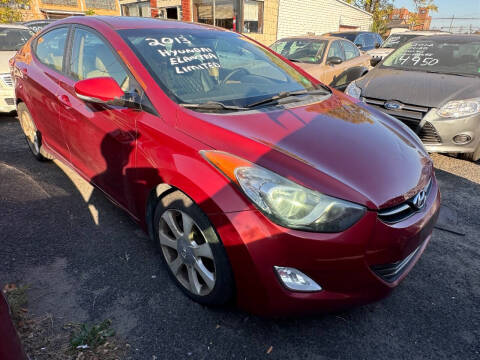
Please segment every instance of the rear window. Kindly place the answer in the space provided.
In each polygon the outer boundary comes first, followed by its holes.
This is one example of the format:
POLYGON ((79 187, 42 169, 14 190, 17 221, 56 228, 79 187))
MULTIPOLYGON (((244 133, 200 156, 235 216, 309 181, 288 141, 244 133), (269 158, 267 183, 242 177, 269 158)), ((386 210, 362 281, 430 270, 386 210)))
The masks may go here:
POLYGON ((30 38, 33 34, 33 32, 29 30, 25 29, 13 28, 0 28, 0 51, 16 51, 20 49, 30 38))
POLYGON ((382 48, 389 48, 396 49, 408 41, 418 36, 419 35, 400 35, 396 34, 388 37, 386 41, 383 43, 382 48))

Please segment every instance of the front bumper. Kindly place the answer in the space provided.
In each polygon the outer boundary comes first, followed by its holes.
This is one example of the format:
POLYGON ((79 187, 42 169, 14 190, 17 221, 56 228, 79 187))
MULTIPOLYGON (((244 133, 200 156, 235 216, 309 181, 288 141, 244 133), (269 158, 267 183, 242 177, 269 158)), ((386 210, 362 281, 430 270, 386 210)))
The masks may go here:
POLYGON ((389 294, 407 274, 418 260, 429 241, 437 218, 440 204, 440 196, 437 184, 434 179, 425 207, 420 211, 401 222, 389 225, 379 220, 376 212, 370 211, 356 224, 342 233, 329 234, 312 233, 290 230, 276 226, 257 211, 249 211, 214 215, 210 218, 224 244, 234 272, 237 290, 239 306, 248 311, 259 315, 280 316, 316 312, 333 311, 378 300, 389 294), (274 266, 284 266, 296 268, 311 278, 322 287, 323 291, 306 293, 289 291, 279 281, 274 271, 274 266), (390 282, 375 273, 374 266, 399 262, 416 250, 415 254, 395 280, 390 282))
POLYGON ((425 148, 430 152, 441 152, 464 153, 474 152, 480 145, 480 115, 471 116, 457 119, 446 119, 437 117, 435 113, 435 108, 425 116, 424 122, 430 122, 441 140, 437 143, 425 143, 425 148), (471 136, 471 141, 465 144, 455 143, 453 139, 457 134, 465 134, 471 136))
POLYGON ((0 88, 0 112, 3 113, 7 113, 11 112, 16 111, 15 97, 15 93, 13 87, 12 88, 8 87, 10 88, 0 88))

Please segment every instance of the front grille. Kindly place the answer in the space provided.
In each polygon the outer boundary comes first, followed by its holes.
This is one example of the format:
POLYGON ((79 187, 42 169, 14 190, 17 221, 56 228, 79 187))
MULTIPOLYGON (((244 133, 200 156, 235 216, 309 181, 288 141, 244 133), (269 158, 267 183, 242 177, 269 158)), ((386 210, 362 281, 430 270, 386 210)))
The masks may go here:
POLYGON ((419 136, 423 143, 430 144, 441 143, 442 141, 435 128, 431 123, 427 121, 423 126, 420 131, 420 132, 419 136))
POLYGON ((0 74, 0 79, 6 87, 12 87, 13 85, 12 79, 10 74, 8 73, 2 73, 4 74, 0 74))
POLYGON ((5 101, 7 105, 15 105, 15 99, 13 98, 5 98, 4 101, 5 101))
MULTIPOLYGON (((406 219, 411 216, 415 213, 420 210, 413 205, 414 196, 401 204, 385 209, 378 211, 378 216, 380 220, 386 223, 390 224, 405 220, 406 219)), ((431 179, 428 184, 424 188, 425 193, 427 198, 428 198, 432 185, 431 179)))
POLYGON ((424 143, 432 144, 433 143, 441 143, 441 139, 433 125, 427 121, 422 127, 420 124, 425 115, 430 111, 431 108, 406 104, 401 104, 403 105, 401 110, 390 110, 385 108, 384 106, 386 102, 385 100, 370 98, 363 98, 365 103, 376 108, 381 111, 390 115, 401 121, 417 134, 424 143))
POLYGON ((408 266, 415 258, 415 257, 420 250, 423 244, 423 243, 406 257, 402 260, 392 263, 379 265, 371 266, 372 271, 378 276, 385 281, 391 283, 397 280, 404 272, 408 266))

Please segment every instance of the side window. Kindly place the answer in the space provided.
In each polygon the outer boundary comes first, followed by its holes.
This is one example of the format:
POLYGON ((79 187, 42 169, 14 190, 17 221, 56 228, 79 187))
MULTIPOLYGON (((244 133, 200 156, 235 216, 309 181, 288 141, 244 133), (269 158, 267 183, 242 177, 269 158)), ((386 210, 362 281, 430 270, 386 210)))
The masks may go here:
POLYGON ((55 70, 61 72, 63 67, 63 61, 67 37, 68 35, 68 28, 58 28, 41 35, 37 40, 35 52, 37 57, 40 62, 55 70))
POLYGON ((131 81, 130 77, 109 46, 97 35, 87 30, 77 28, 75 30, 69 71, 71 76, 78 80, 100 77, 112 77, 124 91, 130 91, 131 81))
POLYGON ((331 57, 338 57, 345 61, 345 56, 343 50, 341 46, 340 41, 333 41, 330 46, 327 57, 327 59, 331 57))
POLYGON ((375 41, 374 34, 370 33, 368 34, 364 34, 365 38, 366 48, 370 49, 375 47, 375 41))
POLYGON ((382 45, 383 41, 382 37, 378 34, 375 34, 376 38, 376 44, 381 45, 382 45))
POLYGON ((343 48, 345 53, 345 57, 347 61, 356 57, 360 55, 359 52, 358 48, 353 44, 349 42, 345 41, 342 41, 343 48))
POLYGON ((365 35, 363 34, 361 34, 357 36, 354 42, 355 45, 362 47, 362 48, 366 46, 365 35))

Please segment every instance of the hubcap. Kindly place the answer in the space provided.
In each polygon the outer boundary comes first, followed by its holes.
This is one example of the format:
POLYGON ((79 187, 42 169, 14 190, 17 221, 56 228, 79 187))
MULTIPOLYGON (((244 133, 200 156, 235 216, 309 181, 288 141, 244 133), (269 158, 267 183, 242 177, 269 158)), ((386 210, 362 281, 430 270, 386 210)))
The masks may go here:
POLYGON ((162 252, 172 272, 180 283, 188 290, 196 295, 204 296, 210 293, 215 285, 216 278, 215 265, 212 250, 204 234, 200 228, 190 216, 182 211, 169 209, 164 212, 161 218, 159 226, 159 236, 162 252))

